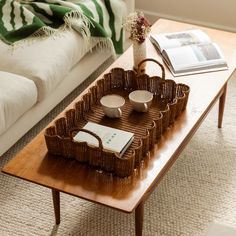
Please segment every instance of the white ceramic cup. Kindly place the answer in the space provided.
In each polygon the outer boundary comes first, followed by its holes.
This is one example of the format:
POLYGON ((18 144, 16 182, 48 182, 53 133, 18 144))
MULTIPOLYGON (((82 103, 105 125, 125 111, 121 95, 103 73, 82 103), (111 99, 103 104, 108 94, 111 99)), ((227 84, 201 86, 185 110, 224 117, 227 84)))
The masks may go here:
POLYGON ((129 94, 129 98, 130 102, 131 103, 134 110, 140 112, 147 112, 152 103, 153 98, 153 94, 150 92, 146 90, 135 90, 129 94))
POLYGON ((105 114, 106 115, 111 118, 120 118, 122 115, 122 107, 123 107, 125 103, 125 99, 121 96, 114 94, 110 94, 112 95, 107 95, 103 96, 100 100, 100 102, 102 106, 103 111, 105 114))

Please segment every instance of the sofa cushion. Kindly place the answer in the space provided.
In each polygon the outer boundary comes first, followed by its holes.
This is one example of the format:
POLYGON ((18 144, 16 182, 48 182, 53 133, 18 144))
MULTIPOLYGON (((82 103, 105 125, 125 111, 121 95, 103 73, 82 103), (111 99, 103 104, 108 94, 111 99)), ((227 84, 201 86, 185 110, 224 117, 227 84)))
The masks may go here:
POLYGON ((84 41, 80 35, 72 30, 69 30, 62 32, 60 36, 37 39, 30 43, 23 46, 16 46, 13 51, 11 47, 0 40, 0 54, 4 56, 4 60, 0 60, 0 66, 1 70, 21 75, 29 79, 33 80, 37 87, 38 91, 38 101, 42 101, 46 96, 52 92, 59 83, 63 80, 70 70, 86 53, 84 41))
POLYGON ((21 116, 35 104, 37 100, 37 90, 34 82, 28 79, 18 75, 6 72, 0 71, 0 135, 7 129, 21 116))
MULTIPOLYGON (((42 37, 31 39, 33 41, 16 44, 14 48, 0 41, 0 55, 4 55, 4 60, 0 60, 0 69, 6 71, 21 75, 34 81, 38 90, 38 101, 41 101, 52 92, 61 81, 67 76, 70 71, 80 60, 83 56, 95 46, 98 41, 100 42, 99 47, 102 50, 108 46, 101 36, 92 38, 91 45, 88 45, 87 39, 83 39, 80 34, 71 29, 61 31, 48 37, 42 37)), ((126 12, 126 4, 122 1, 111 1, 115 3, 110 7, 114 10, 115 9, 119 12, 114 15, 116 30, 119 34, 116 35, 118 40, 120 36, 120 31, 118 29, 122 24, 122 17, 126 12)), ((110 28, 110 23, 109 13, 103 1, 101 1, 101 7, 98 12, 103 13, 103 15, 99 17, 96 13, 94 16, 95 21, 100 21, 100 17, 102 19, 104 27, 107 26, 107 33, 110 37, 113 31, 110 28)), ((89 7, 87 8, 98 9, 94 1, 89 0, 82 3, 89 7)), ((71 28, 76 28, 74 23, 71 28)))

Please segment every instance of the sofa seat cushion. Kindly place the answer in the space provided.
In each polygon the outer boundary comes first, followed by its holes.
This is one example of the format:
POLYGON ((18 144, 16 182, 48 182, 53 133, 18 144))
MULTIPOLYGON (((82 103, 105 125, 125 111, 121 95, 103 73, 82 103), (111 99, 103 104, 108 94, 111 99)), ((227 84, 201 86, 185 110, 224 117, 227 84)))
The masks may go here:
POLYGON ((37 99, 37 89, 33 81, 18 75, 6 72, 0 71, 0 136, 5 131, 20 117, 27 111, 36 103, 37 99))
POLYGON ((8 45, 1 41, 0 42, 0 54, 4 56, 4 60, 0 60, 0 66, 1 70, 21 75, 32 80, 36 84, 38 91, 38 96, 37 100, 41 101, 55 89, 58 84, 62 81, 72 68, 86 53, 84 40, 82 38, 79 34, 72 30, 69 30, 62 32, 60 36, 54 36, 38 39, 23 46, 17 46, 12 50, 12 46, 8 45))

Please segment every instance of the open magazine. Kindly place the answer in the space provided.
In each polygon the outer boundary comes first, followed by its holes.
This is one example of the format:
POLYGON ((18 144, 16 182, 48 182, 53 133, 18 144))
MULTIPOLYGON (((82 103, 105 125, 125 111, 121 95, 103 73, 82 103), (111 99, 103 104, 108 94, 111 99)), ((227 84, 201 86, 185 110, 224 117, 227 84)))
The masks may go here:
POLYGON ((217 44, 212 42, 208 35, 198 28, 193 30, 183 31, 179 32, 162 34, 150 34, 150 40, 162 55, 164 61, 170 69, 174 76, 176 76, 214 71, 227 69, 227 64, 225 60, 221 50, 217 44))

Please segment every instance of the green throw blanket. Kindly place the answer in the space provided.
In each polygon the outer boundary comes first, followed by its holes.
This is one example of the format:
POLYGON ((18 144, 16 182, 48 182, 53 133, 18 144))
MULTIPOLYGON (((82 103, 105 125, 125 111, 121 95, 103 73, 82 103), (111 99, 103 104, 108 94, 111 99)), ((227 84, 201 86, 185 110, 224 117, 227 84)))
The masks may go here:
POLYGON ((97 41, 101 47, 115 48, 116 53, 122 53, 123 49, 123 39, 122 22, 124 3, 122 0, 57 0, 0 0, 0 37, 5 43, 14 44, 43 36, 56 35, 67 28, 72 28, 82 35, 88 46, 97 41))

